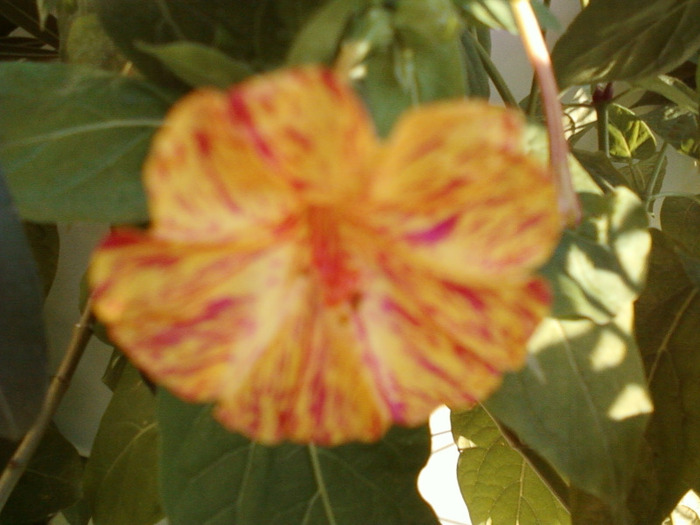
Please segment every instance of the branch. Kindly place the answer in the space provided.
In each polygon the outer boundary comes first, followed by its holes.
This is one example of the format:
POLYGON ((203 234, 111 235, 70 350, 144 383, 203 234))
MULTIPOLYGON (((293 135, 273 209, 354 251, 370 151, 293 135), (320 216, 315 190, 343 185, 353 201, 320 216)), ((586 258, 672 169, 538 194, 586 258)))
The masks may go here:
POLYGON ((50 385, 41 410, 34 423, 21 442, 6 466, 0 477, 0 512, 4 507, 15 486, 23 474, 43 437, 65 393, 92 334, 93 315, 90 300, 88 300, 78 323, 74 326, 72 338, 65 355, 50 385))
POLYGON ((558 88, 554 76, 548 51, 538 23, 533 10, 528 0, 512 0, 511 4, 525 50, 536 75, 538 82, 548 129, 550 153, 550 164, 557 177, 559 198, 559 208, 565 220, 570 223, 576 223, 580 222, 582 214, 580 205, 572 183, 571 175, 568 166, 568 145, 565 138, 563 124, 563 113, 558 98, 558 88))

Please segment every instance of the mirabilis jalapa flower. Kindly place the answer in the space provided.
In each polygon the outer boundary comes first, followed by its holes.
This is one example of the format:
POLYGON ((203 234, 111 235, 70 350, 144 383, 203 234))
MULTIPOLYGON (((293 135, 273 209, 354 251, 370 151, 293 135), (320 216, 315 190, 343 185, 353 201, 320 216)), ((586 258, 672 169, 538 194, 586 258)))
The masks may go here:
POLYGON ((562 226, 549 170, 523 153, 521 116, 512 111, 466 100, 436 103, 411 110, 400 119, 387 141, 379 140, 363 105, 345 81, 328 69, 308 67, 259 75, 225 92, 202 89, 188 95, 173 107, 153 142, 143 170, 152 221, 149 231, 116 228, 96 251, 91 267, 95 314, 107 325, 114 342, 148 375, 187 401, 215 403, 214 416, 226 427, 269 445, 284 440, 332 445, 352 440, 369 441, 380 438, 391 424, 420 425, 440 403, 466 408, 498 387, 501 374, 524 364, 526 341, 549 307, 547 284, 532 272, 550 256, 562 226))

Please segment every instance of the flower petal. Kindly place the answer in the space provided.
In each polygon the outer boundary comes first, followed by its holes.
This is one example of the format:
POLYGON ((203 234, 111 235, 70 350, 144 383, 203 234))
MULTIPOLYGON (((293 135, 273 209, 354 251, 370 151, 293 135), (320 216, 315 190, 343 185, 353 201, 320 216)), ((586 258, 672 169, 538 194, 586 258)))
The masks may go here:
POLYGON ((330 70, 308 67, 260 75, 235 87, 229 94, 230 113, 236 126, 246 129, 250 140, 256 147, 259 154, 275 172, 283 176, 308 199, 321 203, 357 195, 365 188, 367 163, 373 160, 379 145, 369 116, 352 89, 330 70))
POLYGON ((419 264, 448 279, 466 283, 484 280, 497 281, 512 274, 524 275, 545 261, 555 246, 561 229, 553 182, 547 170, 524 154, 521 147, 522 123, 517 113, 478 102, 465 101, 435 104, 414 110, 401 119, 389 140, 385 156, 371 191, 379 229, 398 242, 396 247, 419 264))
POLYGON ((262 232, 272 236, 277 228, 282 228, 290 215, 296 211, 297 203, 287 184, 274 174, 260 158, 257 151, 250 143, 246 130, 231 119, 228 96, 224 93, 211 90, 194 91, 177 103, 166 117, 165 125, 156 134, 144 167, 144 180, 148 193, 154 235, 160 238, 181 241, 208 242, 254 235, 259 238, 262 232))
POLYGON ((264 251, 235 252, 226 245, 211 247, 167 243, 147 236, 140 231, 118 230, 110 235, 94 255, 90 270, 90 280, 94 290, 94 307, 97 316, 105 322, 114 341, 135 363, 158 382, 190 401, 215 401, 220 395, 227 381, 242 381, 263 351, 277 335, 301 280, 297 271, 298 251, 294 242, 282 242, 264 251))

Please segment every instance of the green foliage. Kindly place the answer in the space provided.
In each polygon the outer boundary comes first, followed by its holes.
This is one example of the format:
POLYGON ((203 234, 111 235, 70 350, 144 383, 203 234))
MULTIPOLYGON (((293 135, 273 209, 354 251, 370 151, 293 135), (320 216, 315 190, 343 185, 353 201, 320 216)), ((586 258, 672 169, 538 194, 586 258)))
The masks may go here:
MULTIPOLYGON (((82 468, 81 459, 73 445, 61 434, 55 426, 51 425, 42 440, 25 473, 20 480, 0 516, 0 525, 22 525, 44 522, 57 512, 77 502, 81 494, 82 468)), ((0 465, 4 465, 16 447, 0 439, 0 465)))
POLYGON ((632 111, 617 104, 611 104, 606 107, 609 122, 607 131, 610 137, 610 154, 617 157, 626 158, 645 159, 656 153, 656 141, 648 125, 632 111))
POLYGON ((553 317, 544 321, 530 341, 528 366, 520 372, 506 376, 503 387, 485 403, 491 413, 516 433, 521 440, 538 453, 574 485, 596 496, 609 505, 615 518, 621 523, 625 513, 624 502, 632 477, 629 466, 636 458, 643 430, 652 407, 647 393, 643 370, 633 334, 632 302, 642 288, 645 275, 645 257, 650 247, 645 215, 639 201, 628 189, 619 188, 608 195, 582 194, 581 198, 588 215, 575 232, 567 232, 554 257, 544 271, 553 285, 555 297, 553 317))
POLYGON ((649 0, 642 2, 635 0, 592 0, 580 13, 557 42, 552 53, 552 59, 560 87, 564 88, 576 84, 588 84, 618 80, 635 80, 670 71, 695 53, 700 46, 700 4, 695 0, 649 0))
POLYGON ((697 113, 691 111, 675 105, 665 105, 656 108, 641 116, 653 131, 679 151, 689 156, 700 160, 700 130, 697 113))
POLYGON ((210 86, 225 89, 249 76, 252 72, 251 68, 244 62, 238 61, 217 50, 198 43, 179 41, 173 43, 158 45, 137 44, 138 48, 157 59, 170 71, 180 79, 191 87, 210 86))
POLYGON ((47 360, 42 311, 42 296, 36 268, 30 248, 1 173, 0 174, 0 437, 12 440, 19 440, 29 427, 40 409, 47 382, 47 360))
POLYGON ((497 525, 524 523, 541 523, 550 525, 569 525, 571 521, 567 511, 542 481, 523 456, 509 445, 492 419, 482 407, 478 406, 471 410, 451 415, 452 432, 460 452, 457 470, 459 484, 473 523, 490 523, 497 525))
MULTIPOLYGON (((658 524, 673 508, 688 489, 700 489, 700 412, 697 400, 700 395, 700 384, 697 380, 700 369, 698 346, 698 327, 700 323, 700 288, 686 275, 682 261, 674 253, 673 247, 666 235, 654 230, 654 245, 650 262, 649 283, 636 305, 636 329, 655 409, 645 435, 645 444, 638 467, 640 474, 629 501, 637 524, 658 524)), ((694 223, 683 221, 683 215, 673 211, 664 221, 671 230, 677 232, 694 223)))
POLYGON ((95 525, 117 525, 130 524, 149 525, 158 522, 163 516, 159 503, 157 466, 159 435, 155 414, 155 398, 135 368, 129 365, 124 369, 117 382, 113 397, 102 419, 85 472, 85 498, 95 525))
POLYGON ((86 67, 52 64, 8 63, 0 65, 0 137, 0 159, 6 171, 8 183, 20 213, 26 219, 51 222, 83 220, 113 222, 132 222, 147 220, 145 197, 141 182, 141 163, 152 135, 159 125, 170 102, 168 97, 143 81, 125 78, 86 67), (41 119, 27 118, 27 115, 41 115, 41 119))
POLYGON ((312 525, 355 525, 359 523, 390 525, 437 525, 437 519, 430 508, 420 497, 416 489, 416 479, 430 452, 429 435, 425 427, 414 429, 394 428, 379 442, 372 444, 350 444, 333 448, 288 444, 272 447, 252 442, 242 436, 229 433, 211 418, 209 406, 185 404, 161 389, 159 393, 158 415, 162 436, 161 482, 164 507, 172 525, 200 523, 253 525, 263 523, 271 525, 305 524, 312 525))

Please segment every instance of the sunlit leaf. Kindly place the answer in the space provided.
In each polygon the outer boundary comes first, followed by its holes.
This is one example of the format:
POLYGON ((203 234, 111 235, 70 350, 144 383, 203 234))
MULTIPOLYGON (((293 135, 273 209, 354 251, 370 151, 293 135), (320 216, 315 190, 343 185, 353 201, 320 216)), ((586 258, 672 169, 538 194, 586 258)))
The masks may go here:
POLYGON ((550 262, 543 269, 552 284, 554 292, 553 316, 561 318, 588 318, 600 324, 605 323, 638 295, 644 286, 647 253, 650 245, 646 214, 638 198, 628 189, 621 186, 606 196, 583 192, 580 196, 586 215, 577 229, 565 231, 562 240, 550 262))
POLYGON ((696 159, 700 159, 700 129, 697 115, 690 111, 674 105, 669 105, 658 107, 641 117, 659 136, 679 151, 696 159))
POLYGON ((84 67, 59 64, 5 63, 0 68, 0 156, 6 170, 7 180, 22 218, 43 222, 84 220, 114 222, 134 222, 147 220, 146 200, 141 181, 141 166, 152 135, 159 126, 170 100, 146 82, 84 67), (34 114, 41 118, 26 118, 34 114))
POLYGON ((457 470, 459 484, 473 523, 513 524, 518 523, 539 523, 551 525, 567 525, 571 523, 568 513, 519 452, 513 449, 502 436, 497 426, 483 408, 477 407, 469 411, 451 414, 452 432, 460 452, 457 470))
POLYGON ((620 80, 634 80, 669 71, 681 64, 700 48, 700 4, 695 0, 649 0, 642 2, 635 0, 619 0, 612 2, 605 0, 591 0, 587 7, 577 16, 557 42, 552 53, 552 59, 561 89, 576 84, 587 84, 620 80))
POLYGON ((638 448, 651 406, 646 390, 643 370, 632 333, 632 312, 630 303, 610 322, 601 326, 587 320, 571 320, 549 319, 544 321, 531 340, 529 365, 520 372, 506 376, 503 386, 486 404, 491 413, 516 432, 520 439, 548 461, 575 485, 601 498, 620 513, 632 475, 628 466, 636 460, 638 448))
POLYGON ((694 90, 679 79, 668 75, 660 75, 635 82, 635 85, 656 93, 661 95, 681 108, 696 115, 698 114, 698 97, 694 90))
POLYGON ((700 406, 697 401, 700 395, 700 354, 698 350, 698 327, 700 323, 700 289, 691 283, 666 236, 654 229, 654 241, 647 288, 637 301, 635 326, 655 409, 646 432, 645 447, 637 470, 639 474, 629 502, 638 524, 657 524, 668 515, 688 489, 700 489, 700 406))
POLYGON ((160 504, 158 485, 158 444, 159 436, 155 413, 155 398, 135 368, 127 366, 119 380, 112 399, 102 419, 85 472, 85 483, 86 499, 92 511, 93 519, 97 525, 122 525, 128 523, 147 525, 158 522, 163 516, 160 504))
MULTIPOLYGON (((22 477, 15 488, 0 516, 0 525, 10 525, 43 523, 60 510, 77 502, 81 494, 82 476, 83 469, 81 459, 75 448, 52 424, 48 429, 22 477)), ((9 446, 5 441, 0 441, 0 465, 4 465, 14 446, 9 446)))
POLYGON ((3 177, 0 172, 0 437, 12 440, 20 439, 34 420, 41 406, 47 383, 47 360, 43 321, 41 287, 32 254, 3 177))
POLYGON ((656 151, 656 142, 653 134, 646 123, 630 110, 617 104, 610 104, 607 108, 609 121, 608 128, 608 133, 610 137, 610 154, 617 157, 643 159, 652 156, 656 151))
POLYGON ((430 440, 427 428, 409 429, 395 428, 376 444, 350 444, 332 448, 286 444, 273 448, 254 443, 239 435, 228 433, 211 418, 209 406, 189 405, 160 390, 158 414, 162 435, 161 478, 163 501, 169 521, 174 525, 188 525, 196 523, 284 525, 302 523, 309 525, 356 525, 360 523, 390 525, 437 525, 437 517, 417 493, 416 480, 430 453, 430 440))
MULTIPOLYGON (((469 17, 487 27, 495 29, 504 29, 513 34, 518 34, 518 28, 510 4, 510 0, 454 0, 454 3, 460 6, 469 17)), ((557 19, 552 13, 546 5, 539 0, 532 0, 532 6, 538 19, 540 26, 544 29, 560 29, 560 25, 557 19)))
POLYGON ((211 86, 223 89, 229 88, 233 84, 241 81, 252 73, 250 67, 245 63, 232 58, 222 52, 198 43, 180 41, 172 43, 160 45, 136 44, 139 49, 158 59, 161 63, 180 79, 192 87, 211 86))

